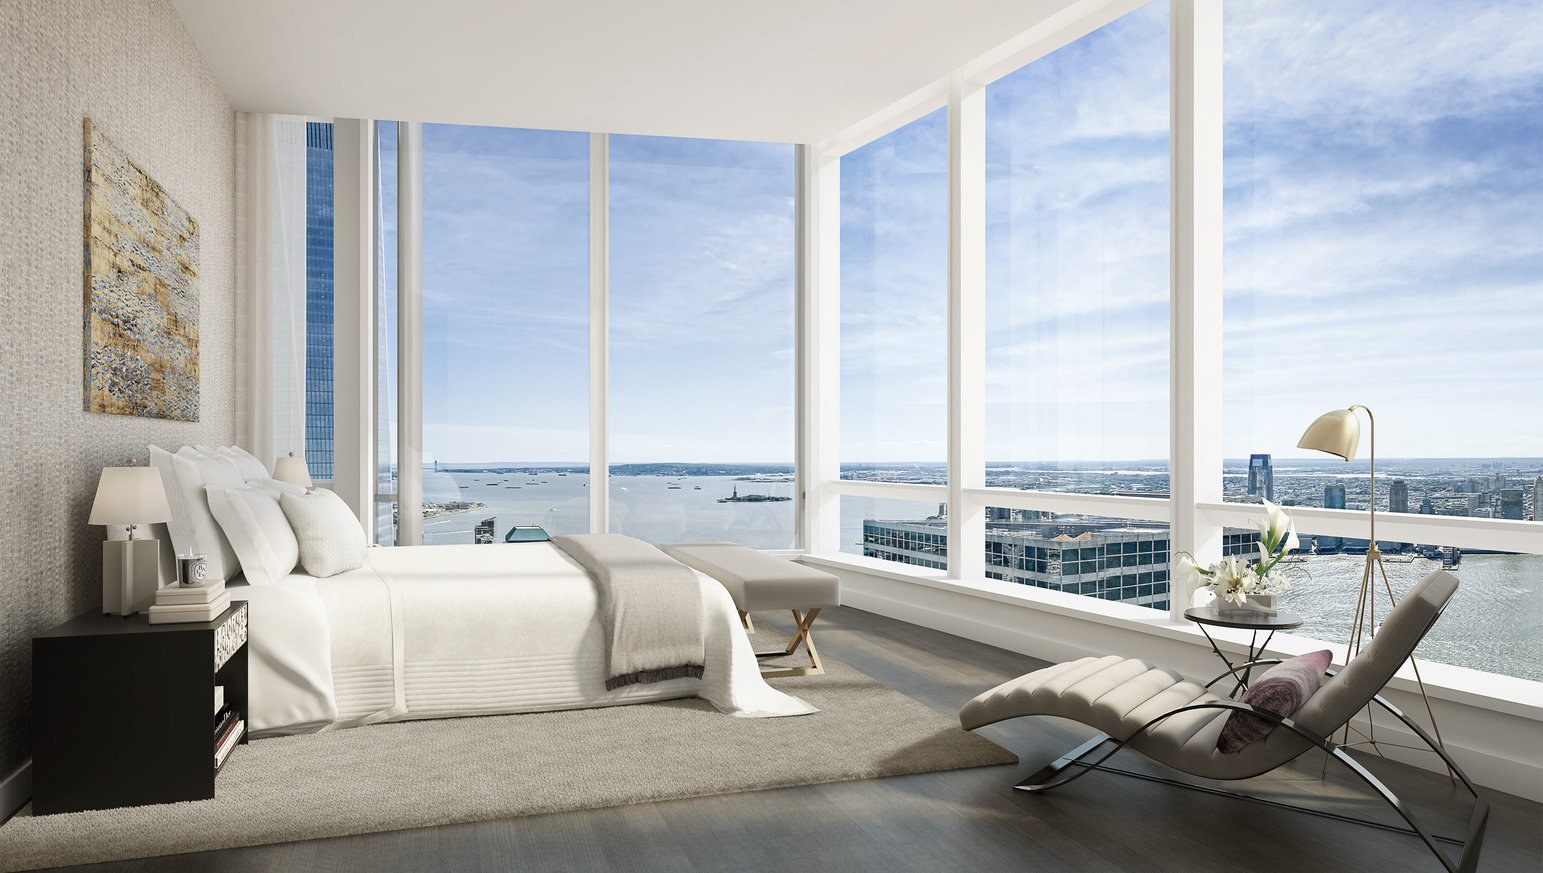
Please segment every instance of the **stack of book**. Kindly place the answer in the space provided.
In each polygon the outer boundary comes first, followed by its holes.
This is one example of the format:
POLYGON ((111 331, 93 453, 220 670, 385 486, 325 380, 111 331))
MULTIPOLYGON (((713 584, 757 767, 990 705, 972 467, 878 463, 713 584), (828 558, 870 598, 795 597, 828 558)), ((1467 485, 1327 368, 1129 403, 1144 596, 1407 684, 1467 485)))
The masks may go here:
MULTIPOLYGON (((214 766, 217 771, 235 746, 241 739, 244 733, 244 719, 229 705, 217 699, 218 707, 215 718, 215 748, 214 766)), ((217 688, 217 692, 224 689, 217 688)))
POLYGON ((230 596, 222 580, 199 586, 169 585, 158 590, 155 604, 149 608, 149 620, 151 624, 212 621, 229 607, 230 596))

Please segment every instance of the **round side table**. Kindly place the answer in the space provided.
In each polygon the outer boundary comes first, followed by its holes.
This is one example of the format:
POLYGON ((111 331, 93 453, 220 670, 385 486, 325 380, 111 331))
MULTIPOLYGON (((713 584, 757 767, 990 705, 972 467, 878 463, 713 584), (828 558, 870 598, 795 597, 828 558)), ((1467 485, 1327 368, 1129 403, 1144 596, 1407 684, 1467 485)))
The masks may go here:
MULTIPOLYGON (((1276 631, 1293 629, 1303 625, 1303 617, 1283 609, 1274 614, 1242 611, 1223 611, 1209 607, 1193 607, 1185 610, 1184 616, 1197 624, 1209 642, 1213 651, 1227 666, 1230 673, 1238 668, 1219 647, 1206 626, 1246 629, 1252 631, 1247 658, 1240 662, 1245 665, 1250 664, 1262 654, 1276 631), (1267 633, 1262 641, 1258 638, 1261 632, 1267 633)), ((1237 681, 1229 697, 1235 697, 1239 691, 1247 691, 1252 667, 1243 667, 1241 673, 1236 673, 1237 681)))

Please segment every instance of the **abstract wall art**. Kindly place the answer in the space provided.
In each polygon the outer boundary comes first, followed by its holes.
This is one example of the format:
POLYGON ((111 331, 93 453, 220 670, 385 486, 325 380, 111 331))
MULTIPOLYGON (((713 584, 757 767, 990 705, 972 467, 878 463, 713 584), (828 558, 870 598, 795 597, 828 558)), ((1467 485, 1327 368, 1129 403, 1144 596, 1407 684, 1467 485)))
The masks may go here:
POLYGON ((85 407, 87 411, 197 422, 199 415, 199 234, 197 222, 168 196, 164 189, 112 143, 88 117, 84 121, 85 169, 85 407))

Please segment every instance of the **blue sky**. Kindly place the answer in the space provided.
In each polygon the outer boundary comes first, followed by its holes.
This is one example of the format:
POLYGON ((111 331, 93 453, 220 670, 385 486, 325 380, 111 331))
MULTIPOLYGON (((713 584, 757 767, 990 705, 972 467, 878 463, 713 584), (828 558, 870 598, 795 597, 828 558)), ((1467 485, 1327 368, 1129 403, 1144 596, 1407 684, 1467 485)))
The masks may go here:
MULTIPOLYGON (((1225 12, 1226 255, 1224 453, 1233 458, 1262 450, 1289 457, 1305 423, 1332 407, 1364 402, 1377 412, 1379 456, 1537 456, 1543 449, 1543 4, 1534 3, 1228 3, 1225 12)), ((1163 458, 1167 451, 1168 190, 1167 3, 1152 3, 987 88, 988 457, 994 460, 1113 460, 1163 458)), ((789 461, 792 453, 793 177, 790 145, 612 137, 612 454, 616 461, 789 461)), ((425 135, 425 450, 433 459, 583 461, 587 452, 588 236, 587 135, 429 125, 425 135)), ((946 431, 946 110, 940 110, 842 159, 842 447, 845 461, 942 461, 946 431)))
MULTIPOLYGON (((613 135, 610 141, 611 247, 611 456, 616 463, 667 461, 791 461, 793 453, 793 148, 789 145, 613 135)), ((589 141, 588 134, 443 125, 424 125, 424 448, 426 460, 587 463, 589 409, 589 141)), ((387 178, 385 231, 394 246, 394 179, 387 178)), ((394 249, 385 266, 387 287, 394 287, 394 249)))

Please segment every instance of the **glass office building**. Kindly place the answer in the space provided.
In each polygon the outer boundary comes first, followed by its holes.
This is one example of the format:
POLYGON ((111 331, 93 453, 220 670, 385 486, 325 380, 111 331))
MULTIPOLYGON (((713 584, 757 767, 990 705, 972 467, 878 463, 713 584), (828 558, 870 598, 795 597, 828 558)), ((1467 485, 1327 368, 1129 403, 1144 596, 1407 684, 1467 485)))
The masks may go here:
POLYGON ((312 479, 330 481, 333 477, 333 319, 334 275, 333 124, 307 122, 306 177, 306 303, 305 454, 312 479))

